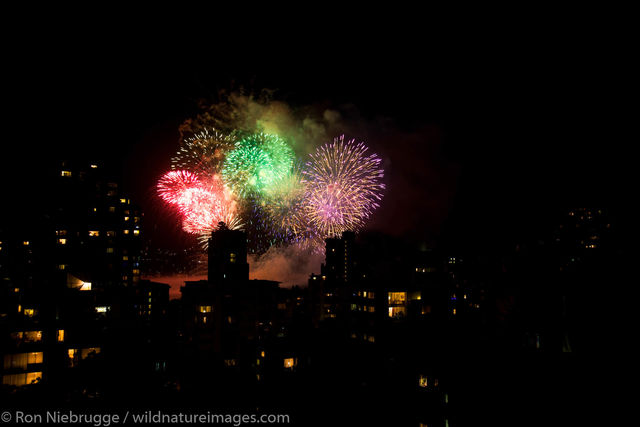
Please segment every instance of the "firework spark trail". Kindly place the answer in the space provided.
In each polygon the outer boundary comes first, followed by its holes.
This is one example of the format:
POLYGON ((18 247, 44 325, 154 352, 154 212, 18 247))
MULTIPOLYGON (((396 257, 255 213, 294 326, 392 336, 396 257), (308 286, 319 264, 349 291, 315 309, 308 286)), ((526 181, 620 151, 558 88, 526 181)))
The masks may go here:
POLYGON ((321 147, 313 153, 303 172, 306 183, 306 192, 304 202, 304 212, 313 228, 324 238, 338 236, 344 231, 360 229, 373 210, 378 207, 385 187, 381 181, 384 173, 380 165, 381 159, 375 154, 367 155, 368 148, 361 142, 356 144, 354 140, 344 142, 344 135, 321 147))
POLYGON ((208 237, 213 229, 218 226, 218 222, 225 222, 229 228, 237 228, 242 225, 237 215, 236 203, 233 196, 227 189, 218 175, 200 179, 189 171, 180 170, 167 172, 159 181, 157 188, 160 195, 165 201, 175 205, 182 218, 183 230, 188 233, 208 237))
POLYGON ((265 211, 272 225, 274 232, 286 240, 291 241, 296 241, 302 238, 308 226, 302 209, 305 192, 305 184, 303 180, 301 165, 296 163, 288 173, 276 179, 274 183, 265 193, 265 211))
POLYGON ((236 138, 232 135, 226 135, 212 128, 201 131, 190 137, 184 139, 180 148, 176 154, 171 160, 171 168, 174 170, 188 170, 200 176, 206 176, 219 170, 227 152, 233 149, 236 138))
POLYGON ((294 160, 294 154, 292 148, 279 136, 262 133, 258 133, 243 137, 227 155, 222 170, 223 179, 233 192, 240 197, 261 196, 273 186, 276 181, 284 176, 291 170, 294 160))
POLYGON ((157 187, 158 193, 163 200, 169 203, 176 205, 180 204, 181 199, 186 191, 197 186, 199 183, 198 177, 191 172, 184 170, 178 170, 176 171, 169 171, 162 176, 158 182, 157 187))

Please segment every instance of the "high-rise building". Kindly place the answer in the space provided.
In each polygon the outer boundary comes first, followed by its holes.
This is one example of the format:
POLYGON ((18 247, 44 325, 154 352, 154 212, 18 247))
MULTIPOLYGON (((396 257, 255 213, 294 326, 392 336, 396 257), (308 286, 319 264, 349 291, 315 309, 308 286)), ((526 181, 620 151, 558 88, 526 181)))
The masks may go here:
POLYGON ((3 384, 21 386, 45 380, 61 380, 64 370, 77 366, 82 360, 99 353, 110 319, 124 316, 134 308, 128 306, 132 289, 139 282, 142 232, 142 213, 122 191, 117 180, 96 163, 76 164, 66 161, 61 163, 45 185, 47 189, 42 201, 42 210, 30 212, 31 217, 18 228, 6 223, 0 233, 0 272, 1 284, 0 323, 3 384))

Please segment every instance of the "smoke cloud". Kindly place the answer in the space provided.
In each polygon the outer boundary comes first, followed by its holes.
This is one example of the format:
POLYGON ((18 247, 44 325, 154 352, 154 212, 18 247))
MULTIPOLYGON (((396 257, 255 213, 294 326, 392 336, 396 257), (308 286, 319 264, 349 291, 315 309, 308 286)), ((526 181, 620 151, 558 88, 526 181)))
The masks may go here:
POLYGON ((261 279, 279 281, 283 287, 290 287, 298 285, 306 286, 310 274, 313 272, 319 273, 320 264, 324 261, 324 255, 299 248, 298 246, 293 245, 285 247, 277 247, 273 246, 261 255, 249 255, 248 260, 250 267, 250 279, 261 279))

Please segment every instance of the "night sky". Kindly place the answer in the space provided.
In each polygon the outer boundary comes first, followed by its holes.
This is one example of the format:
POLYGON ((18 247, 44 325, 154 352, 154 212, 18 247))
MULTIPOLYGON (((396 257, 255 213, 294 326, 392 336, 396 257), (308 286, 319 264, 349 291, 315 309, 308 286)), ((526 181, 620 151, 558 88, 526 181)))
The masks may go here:
POLYGON ((39 45, 36 49, 10 52, 12 67, 4 80, 5 128, 2 150, 2 180, 4 200, 17 201, 18 210, 2 212, 5 217, 37 209, 44 168, 54 160, 72 154, 103 159, 122 171, 125 187, 146 212, 147 234, 169 246, 181 238, 179 228, 159 210, 152 190, 157 176, 166 169, 178 143, 178 124, 198 112, 198 100, 213 100, 220 89, 275 89, 275 98, 294 107, 312 105, 352 111, 355 122, 361 121, 366 135, 361 135, 386 161, 389 186, 383 205, 371 222, 371 228, 397 235, 414 235, 433 243, 441 239, 473 247, 529 231, 565 206, 626 206, 631 158, 623 153, 630 140, 620 131, 627 118, 617 97, 624 94, 621 79, 616 79, 615 54, 596 47, 514 40, 497 45, 467 42, 436 47, 418 42, 380 45, 378 40, 362 40, 339 47, 321 44, 295 55, 282 47, 251 56, 243 47, 228 54, 207 55, 196 50, 105 47, 100 51, 39 45))

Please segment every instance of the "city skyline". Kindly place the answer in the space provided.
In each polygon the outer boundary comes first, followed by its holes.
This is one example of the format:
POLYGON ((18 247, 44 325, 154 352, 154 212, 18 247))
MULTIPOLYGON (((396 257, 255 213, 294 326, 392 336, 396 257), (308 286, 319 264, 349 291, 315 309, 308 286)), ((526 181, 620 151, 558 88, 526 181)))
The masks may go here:
POLYGON ((388 425, 442 427, 510 423, 508 408, 521 420, 584 417, 584 402, 602 405, 610 368, 594 356, 613 348, 613 334, 606 324, 628 279, 635 225, 628 136, 612 96, 620 83, 584 66, 592 57, 589 50, 582 61, 555 50, 530 50, 515 44, 506 49, 458 51, 440 56, 422 46, 404 45, 394 53, 370 45, 347 55, 312 55, 293 64, 277 56, 260 61, 222 61, 209 56, 188 67, 167 49, 156 57, 60 54, 49 69, 34 67, 37 57, 15 62, 5 100, 10 105, 2 148, 0 238, 0 349, 3 400, 14 407, 123 407, 145 410, 158 406, 171 410, 235 408, 239 411, 287 413, 301 425, 325 424, 343 413, 347 424, 384 422, 388 425), (317 253, 307 257, 280 245, 253 251, 258 227, 232 230, 220 223, 198 239, 183 230, 183 220, 160 201, 156 183, 168 171, 184 132, 204 117, 216 124, 229 112, 242 131, 268 130, 290 140, 295 157, 304 161, 317 148, 341 136, 365 142, 384 170, 382 198, 363 226, 320 235, 317 253), (236 103, 230 111, 219 106, 231 98, 236 103))

